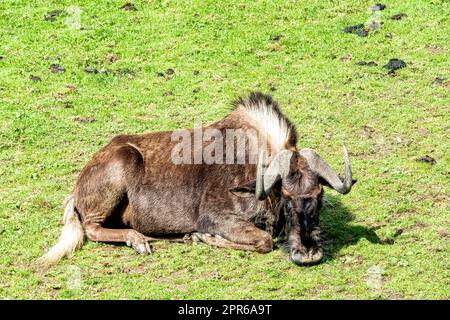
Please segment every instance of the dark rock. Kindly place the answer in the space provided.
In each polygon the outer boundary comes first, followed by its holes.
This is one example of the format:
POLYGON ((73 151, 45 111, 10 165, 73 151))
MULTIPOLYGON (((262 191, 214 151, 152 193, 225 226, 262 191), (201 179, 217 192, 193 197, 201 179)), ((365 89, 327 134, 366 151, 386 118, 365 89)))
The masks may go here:
POLYGON ((387 69, 394 70, 400 69, 406 67, 406 63, 402 60, 396 59, 390 59, 388 63, 386 65, 382 66, 387 69))
POLYGON ((432 157, 428 155, 421 157, 416 160, 416 161, 421 162, 430 163, 428 164, 435 165, 437 163, 435 159, 432 157))
POLYGON ((56 73, 61 73, 65 72, 65 68, 63 66, 56 64, 51 64, 50 67, 51 72, 56 73))
POLYGON ((357 30, 364 28, 364 24, 356 24, 358 25, 344 27, 343 32, 346 33, 356 33, 357 30))
POLYGON ((164 79, 165 75, 163 73, 159 72, 157 73, 157 77, 163 77, 164 79))
POLYGON ((284 35, 276 35, 272 37, 271 40, 276 41, 280 41, 283 36, 284 35))
POLYGON ((407 14, 403 13, 401 13, 391 16, 391 19, 394 20, 401 20, 406 17, 407 17, 407 14))
POLYGON ((404 229, 400 228, 398 229, 397 229, 393 235, 394 238, 400 236, 402 233, 403 235, 404 229))
POLYGON ((368 35, 368 31, 366 30, 357 30, 356 33, 359 37, 367 37, 368 35))
POLYGON ((125 4, 120 8, 127 11, 137 11, 137 9, 133 3, 127 3, 125 4))
POLYGON ((370 7, 369 9, 373 11, 381 11, 385 9, 386 7, 386 6, 380 3, 376 3, 376 4, 370 7))
POLYGON ((56 20, 56 18, 64 13, 64 10, 53 10, 53 11, 46 12, 48 13, 44 16, 44 20, 46 21, 50 21, 52 22, 56 20))
POLYGON ((193 74, 196 76, 199 75, 200 72, 198 70, 194 70, 193 74))
POLYGON ((365 62, 367 61, 360 61, 356 63, 357 65, 364 66, 377 66, 377 63, 373 61, 365 62))
POLYGON ((174 73, 174 70, 170 68, 166 70, 166 74, 171 75, 175 74, 174 73))
POLYGON ((359 24, 352 26, 348 26, 343 29, 344 34, 345 33, 349 33, 356 34, 361 37, 367 37, 369 32, 369 30, 368 29, 364 29, 364 24, 359 24))
POLYGON ((30 79, 34 82, 40 82, 41 80, 42 79, 38 76, 32 75, 30 75, 30 79))
POLYGON ((4 56, 0 56, 0 60, 3 60, 4 58, 4 56))
POLYGON ((83 70, 87 73, 93 74, 97 74, 99 73, 98 69, 92 68, 87 68, 83 70))

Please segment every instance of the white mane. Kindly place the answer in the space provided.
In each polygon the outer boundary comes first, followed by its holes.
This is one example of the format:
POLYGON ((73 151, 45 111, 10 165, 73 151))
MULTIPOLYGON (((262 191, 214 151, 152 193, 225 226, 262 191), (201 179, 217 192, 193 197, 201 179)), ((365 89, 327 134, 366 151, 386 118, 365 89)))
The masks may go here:
POLYGON ((290 122, 281 112, 276 103, 268 96, 260 94, 252 94, 247 100, 239 100, 235 103, 237 110, 239 110, 258 131, 261 134, 267 139, 274 151, 278 152, 285 149, 290 145, 292 134, 295 134, 295 129, 290 122))

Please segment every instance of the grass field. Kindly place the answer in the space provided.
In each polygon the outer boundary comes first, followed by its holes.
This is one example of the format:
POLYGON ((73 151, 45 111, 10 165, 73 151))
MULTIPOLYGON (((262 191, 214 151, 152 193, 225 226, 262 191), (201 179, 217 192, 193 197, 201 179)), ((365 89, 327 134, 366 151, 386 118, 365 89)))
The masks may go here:
POLYGON ((374 1, 219 1, 133 1, 136 10, 124 10, 124 1, 49 1, 3 0, 0 4, 0 297, 6 299, 107 299, 261 298, 268 299, 450 299, 450 169, 449 165, 450 91, 450 2, 435 0, 383 1, 387 8, 380 12, 381 27, 365 37, 341 32, 345 26, 366 23, 373 14, 368 8, 374 1), (71 258, 63 261, 44 275, 31 271, 32 262, 55 242, 59 234, 63 200, 70 192, 78 173, 94 152, 116 134, 168 130, 212 122, 228 114, 230 101, 253 90, 272 94, 299 129, 299 147, 313 147, 341 173, 343 169, 341 144, 347 143, 357 183, 349 195, 343 196, 327 189, 326 206, 320 215, 325 241, 325 261, 314 267, 298 267, 288 261, 287 254, 279 249, 265 255, 189 244, 154 243, 152 256, 138 256, 131 248, 89 242, 71 258), (391 76, 383 66, 392 58, 402 59, 408 65, 391 76), (416 161, 427 154, 436 160, 435 164, 416 161), (402 20, 391 20, 391 15, 407 13, 402 20), (358 65, 360 61, 374 61, 377 65, 358 65))

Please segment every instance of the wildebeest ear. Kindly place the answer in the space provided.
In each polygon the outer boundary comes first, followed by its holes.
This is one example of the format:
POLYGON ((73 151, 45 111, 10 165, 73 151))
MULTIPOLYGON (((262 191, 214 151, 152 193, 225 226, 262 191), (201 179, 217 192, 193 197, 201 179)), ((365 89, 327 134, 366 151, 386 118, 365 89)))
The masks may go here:
POLYGON ((240 197, 250 197, 255 195, 256 180, 253 180, 246 183, 230 189, 228 190, 234 195, 240 197))

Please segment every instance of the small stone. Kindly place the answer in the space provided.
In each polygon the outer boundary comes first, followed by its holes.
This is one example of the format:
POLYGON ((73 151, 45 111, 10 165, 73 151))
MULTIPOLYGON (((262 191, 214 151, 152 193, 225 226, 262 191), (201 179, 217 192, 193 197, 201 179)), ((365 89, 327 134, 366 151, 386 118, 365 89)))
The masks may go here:
POLYGON ((199 75, 200 72, 198 70, 194 70, 193 74, 196 76, 199 75))
POLYGON ((357 65, 362 66, 377 66, 377 63, 373 61, 365 62, 367 61, 360 61, 356 63, 357 65))
POLYGON ((387 32, 389 33, 386 33, 385 37, 389 39, 392 39, 393 38, 393 34, 391 32, 387 32))
POLYGON ((170 68, 166 70, 166 74, 171 75, 175 74, 174 73, 174 70, 170 68))
POLYGON ((400 228, 396 230, 395 231, 393 235, 393 237, 397 237, 401 235, 402 233, 403 235, 404 230, 401 228, 400 228))
POLYGON ((387 69, 394 70, 395 70, 406 67, 406 63, 402 60, 396 59, 390 59, 388 63, 386 65, 382 66, 387 69))
POLYGON ((42 79, 38 76, 32 75, 30 75, 30 79, 34 82, 40 82, 41 80, 42 79))
POLYGON ((44 20, 47 21, 51 21, 51 22, 55 21, 57 16, 61 15, 65 12, 62 10, 53 10, 53 11, 46 12, 48 13, 44 16, 44 20))
POLYGON ((272 37, 271 40, 276 41, 280 41, 283 36, 284 35, 276 35, 272 37))
POLYGON ((406 17, 407 17, 407 14, 403 13, 401 13, 391 16, 391 19, 394 20, 401 20, 406 17))
POLYGON ((359 37, 367 37, 369 32, 366 30, 357 30, 356 33, 359 37))
POLYGON ((137 11, 137 9, 133 3, 127 3, 125 4, 120 8, 126 11, 137 11))
POLYGON ((344 27, 343 32, 346 33, 356 33, 357 30, 364 28, 364 24, 356 24, 358 25, 344 27))
POLYGON ((51 64, 50 67, 51 72, 56 73, 60 73, 65 72, 65 68, 63 66, 56 64, 51 64))
POLYGON ((373 11, 381 11, 385 9, 386 7, 386 6, 380 3, 376 3, 376 4, 370 7, 369 9, 373 11))
POLYGON ((437 163, 435 159, 432 157, 428 155, 421 157, 416 160, 416 161, 421 162, 428 163, 432 165, 435 165, 437 163))
POLYGON ((83 70, 87 73, 93 74, 97 74, 99 73, 98 69, 92 68, 87 68, 83 70))

